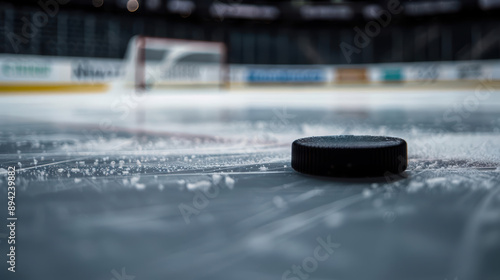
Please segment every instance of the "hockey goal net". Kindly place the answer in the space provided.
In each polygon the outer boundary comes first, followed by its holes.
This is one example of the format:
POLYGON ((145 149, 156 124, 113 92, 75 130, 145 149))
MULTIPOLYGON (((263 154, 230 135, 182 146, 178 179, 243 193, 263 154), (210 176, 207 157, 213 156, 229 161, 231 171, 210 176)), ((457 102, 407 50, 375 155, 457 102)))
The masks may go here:
POLYGON ((198 87, 205 86, 224 87, 228 85, 228 68, 226 62, 226 48, 223 43, 202 41, 136 36, 130 41, 126 57, 128 62, 127 71, 127 84, 132 84, 137 90, 150 90, 174 87, 198 87))

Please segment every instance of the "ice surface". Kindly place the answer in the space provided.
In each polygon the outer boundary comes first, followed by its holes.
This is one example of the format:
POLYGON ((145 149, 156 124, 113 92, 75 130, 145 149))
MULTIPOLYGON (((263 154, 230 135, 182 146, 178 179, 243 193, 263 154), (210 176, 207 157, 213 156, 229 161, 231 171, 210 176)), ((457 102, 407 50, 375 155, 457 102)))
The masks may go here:
POLYGON ((500 93, 494 92, 476 108, 461 106, 475 91, 403 92, 311 92, 292 89, 290 93, 269 91, 212 94, 192 93, 152 95, 134 104, 133 108, 109 106, 122 98, 118 93, 105 95, 39 96, 2 97, 0 104, 2 115, 0 134, 0 184, 5 194, 7 166, 16 166, 19 171, 16 178, 18 215, 23 224, 18 233, 20 261, 31 267, 19 271, 23 279, 112 279, 111 270, 124 268, 139 279, 281 279, 284 273, 314 253, 318 238, 328 238, 340 245, 328 260, 318 263, 318 269, 308 273, 311 279, 492 279, 500 278, 500 271, 493 260, 500 258, 500 169, 500 93), (290 168, 290 143, 300 137, 338 134, 383 135, 401 137, 408 142, 410 162, 405 174, 379 178, 357 179, 333 179, 300 175, 290 168))

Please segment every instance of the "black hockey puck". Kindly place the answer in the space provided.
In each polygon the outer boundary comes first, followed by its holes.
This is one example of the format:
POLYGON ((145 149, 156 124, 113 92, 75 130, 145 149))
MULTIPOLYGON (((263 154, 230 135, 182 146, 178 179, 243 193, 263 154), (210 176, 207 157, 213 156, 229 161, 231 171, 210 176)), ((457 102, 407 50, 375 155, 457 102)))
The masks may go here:
POLYGON ((299 172, 314 175, 338 177, 374 177, 401 173, 407 168, 407 143, 402 139, 393 137, 371 136, 340 135, 338 136, 325 136, 302 138, 294 141, 292 145, 292 168, 299 172))

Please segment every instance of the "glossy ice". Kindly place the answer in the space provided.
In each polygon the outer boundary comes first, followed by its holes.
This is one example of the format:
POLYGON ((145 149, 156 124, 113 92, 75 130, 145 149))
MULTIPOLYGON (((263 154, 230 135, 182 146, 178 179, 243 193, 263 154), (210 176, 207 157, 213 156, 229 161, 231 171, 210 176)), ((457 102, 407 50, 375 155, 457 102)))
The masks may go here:
MULTIPOLYGON (((13 165, 20 171, 17 176, 17 279, 148 279, 496 279, 500 277, 500 167, 500 92, 454 91, 377 91, 327 90, 312 92, 306 88, 294 88, 290 92, 202 93, 152 94, 147 97, 120 94, 55 96, 13 96, 1 98, 0 166, 2 193, 6 194, 6 168, 13 165), (294 172, 290 166, 290 144, 295 139, 306 136, 338 134, 388 135, 404 138, 408 142, 410 162, 405 174, 385 178, 337 179, 306 176, 294 172)), ((0 257, 5 265, 6 254, 0 257)), ((2 238, 3 249, 7 239, 2 238)))

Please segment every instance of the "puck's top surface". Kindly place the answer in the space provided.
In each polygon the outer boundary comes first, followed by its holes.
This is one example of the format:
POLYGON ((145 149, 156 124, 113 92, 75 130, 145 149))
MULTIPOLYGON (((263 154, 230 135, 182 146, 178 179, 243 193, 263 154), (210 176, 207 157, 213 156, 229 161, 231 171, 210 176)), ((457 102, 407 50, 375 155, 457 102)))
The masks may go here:
POLYGON ((365 136, 343 135, 337 136, 323 136, 303 138, 296 140, 297 144, 309 147, 315 148, 338 149, 358 149, 356 148, 365 149, 387 147, 401 144, 404 140, 398 138, 378 136, 365 136))
POLYGON ((299 172, 316 175, 344 177, 354 177, 381 176, 389 173, 396 174, 405 170, 407 165, 407 143, 402 139, 393 137, 371 136, 340 135, 338 136, 326 136, 303 138, 294 141, 292 145, 292 167, 299 172))

